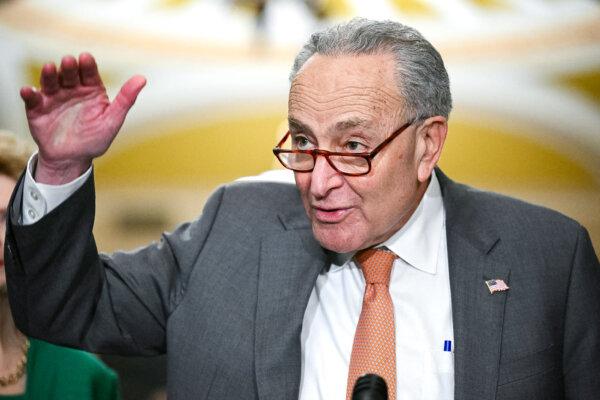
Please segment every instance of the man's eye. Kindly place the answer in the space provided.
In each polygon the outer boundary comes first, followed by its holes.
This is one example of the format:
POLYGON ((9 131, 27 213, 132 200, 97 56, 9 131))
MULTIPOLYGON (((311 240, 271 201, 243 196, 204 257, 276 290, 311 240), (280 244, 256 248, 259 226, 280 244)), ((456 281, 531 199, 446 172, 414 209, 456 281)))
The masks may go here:
POLYGON ((296 136, 293 138, 293 142, 294 148, 301 150, 309 149, 311 146, 311 144, 307 137, 303 136, 296 136))
POLYGON ((361 143, 357 141, 348 141, 346 144, 346 150, 353 152, 362 152, 366 151, 366 147, 361 143))

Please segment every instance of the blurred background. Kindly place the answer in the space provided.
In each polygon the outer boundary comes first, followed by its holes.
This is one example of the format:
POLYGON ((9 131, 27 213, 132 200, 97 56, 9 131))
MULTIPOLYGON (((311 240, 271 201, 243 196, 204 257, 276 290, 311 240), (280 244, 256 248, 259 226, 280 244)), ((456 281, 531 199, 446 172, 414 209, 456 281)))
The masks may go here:
MULTIPOLYGON (((419 29, 441 52, 449 71, 455 104, 441 167, 451 178, 557 209, 581 222, 590 231, 596 250, 600 250, 600 3, 590 0, 105 0, 0 0, 0 128, 28 137, 27 125, 18 91, 22 85, 37 85, 40 66, 49 61, 59 62, 62 55, 88 51, 95 55, 111 97, 131 74, 146 75, 148 82, 109 153, 95 163, 98 209, 95 231, 99 247, 103 251, 135 247, 157 239, 160 233, 198 215, 208 194, 219 184, 278 167, 270 150, 286 129, 287 79, 294 55, 312 31, 355 16, 397 20, 419 29)), ((161 386, 164 366, 143 360, 133 371, 148 366, 146 383, 161 386)), ((123 380, 125 386, 134 381, 134 377, 123 380)))

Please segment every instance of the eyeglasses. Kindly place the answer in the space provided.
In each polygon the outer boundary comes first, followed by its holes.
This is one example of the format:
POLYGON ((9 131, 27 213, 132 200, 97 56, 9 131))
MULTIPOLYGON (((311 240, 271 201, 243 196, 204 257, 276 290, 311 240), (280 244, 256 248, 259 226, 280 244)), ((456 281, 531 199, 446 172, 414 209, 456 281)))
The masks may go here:
POLYGON ((317 156, 321 155, 325 158, 331 167, 339 173, 350 176, 359 176, 368 174, 371 169, 371 161, 382 149, 411 125, 415 122, 413 121, 405 124, 393 133, 385 140, 369 153, 356 153, 334 152, 318 149, 305 150, 291 149, 283 149, 282 147, 291 134, 289 130, 286 134, 273 150, 274 154, 283 166, 288 169, 298 172, 309 172, 313 170, 316 163, 317 156))

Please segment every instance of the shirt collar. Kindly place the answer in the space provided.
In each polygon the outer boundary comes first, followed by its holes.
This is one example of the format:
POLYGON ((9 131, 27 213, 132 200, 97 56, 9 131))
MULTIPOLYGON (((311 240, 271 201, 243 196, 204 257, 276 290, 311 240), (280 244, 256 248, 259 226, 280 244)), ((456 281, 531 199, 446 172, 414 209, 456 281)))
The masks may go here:
POLYGON ((434 170, 428 187, 419 205, 405 225, 386 241, 382 245, 388 248, 410 265, 422 271, 432 274, 437 273, 437 263, 442 231, 445 225, 445 215, 440 185, 434 170))
MULTIPOLYGON (((381 245, 386 247, 392 251, 411 266, 427 273, 436 274, 439 246, 443 229, 445 225, 445 215, 440 185, 434 170, 428 187, 417 208, 404 226, 381 245)), ((354 253, 334 254, 331 271, 341 269, 352 257, 354 253)), ((353 263, 349 265, 354 268, 353 263)))

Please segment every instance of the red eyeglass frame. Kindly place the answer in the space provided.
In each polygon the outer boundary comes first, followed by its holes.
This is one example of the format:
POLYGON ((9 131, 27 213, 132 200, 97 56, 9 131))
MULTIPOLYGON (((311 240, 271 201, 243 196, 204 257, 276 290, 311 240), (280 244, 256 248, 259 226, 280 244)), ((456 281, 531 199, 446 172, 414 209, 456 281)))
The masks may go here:
POLYGON ((314 168, 317 156, 319 155, 323 156, 334 170, 344 175, 351 176, 360 176, 368 174, 371 170, 371 161, 382 149, 414 123, 414 120, 403 125, 395 131, 386 139, 370 152, 362 153, 331 152, 326 150, 317 149, 305 150, 292 150, 282 149, 281 147, 292 133, 288 130, 287 132, 277 145, 273 149, 273 153, 279 161, 285 168, 298 172, 311 172, 314 168), (366 172, 356 173, 351 173, 340 171, 329 158, 331 156, 337 156, 358 157, 363 158, 367 161, 368 169, 366 172), (293 154, 307 154, 313 156, 313 167, 306 170, 297 170, 289 167, 280 159, 279 155, 280 153, 293 154))

